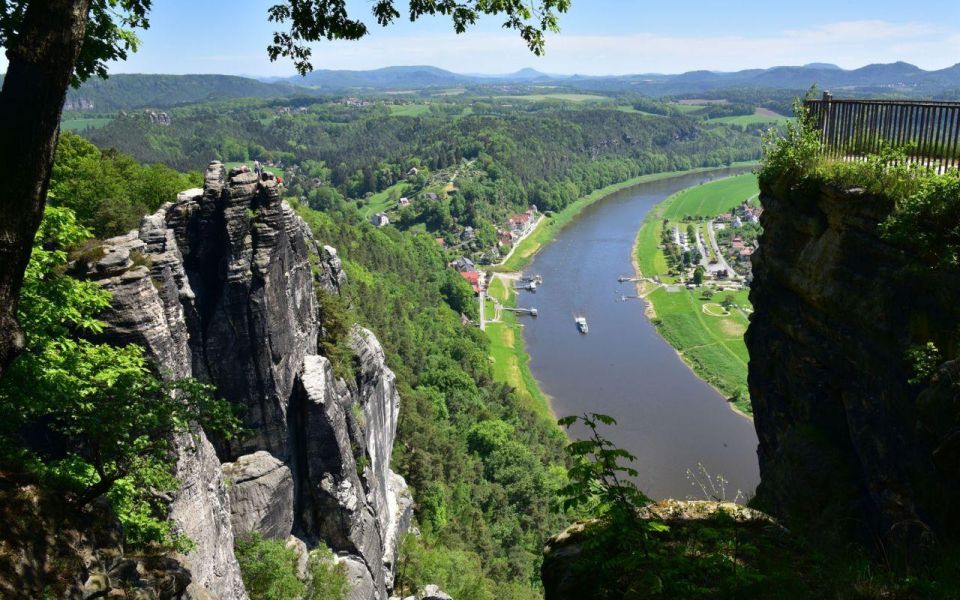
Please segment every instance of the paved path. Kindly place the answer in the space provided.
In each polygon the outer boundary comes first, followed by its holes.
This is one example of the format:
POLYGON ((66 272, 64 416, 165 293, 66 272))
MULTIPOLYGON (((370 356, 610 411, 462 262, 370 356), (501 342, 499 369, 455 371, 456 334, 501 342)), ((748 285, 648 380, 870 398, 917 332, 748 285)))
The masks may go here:
POLYGON ((707 223, 707 227, 711 245, 713 248, 722 269, 726 269, 729 275, 730 279, 735 280, 739 279, 739 277, 735 271, 731 268, 720 251, 720 249, 716 241, 716 237, 712 221, 707 223))
POLYGON ((701 229, 699 227, 695 227, 695 233, 697 250, 701 256, 699 264, 705 267, 704 268, 709 270, 708 258, 706 250, 703 244, 701 233, 701 229))
POLYGON ((509 253, 499 262, 490 266, 495 267, 500 266, 506 263, 520 244, 523 241, 537 229, 545 217, 541 214, 536 221, 516 242, 512 247, 509 253))

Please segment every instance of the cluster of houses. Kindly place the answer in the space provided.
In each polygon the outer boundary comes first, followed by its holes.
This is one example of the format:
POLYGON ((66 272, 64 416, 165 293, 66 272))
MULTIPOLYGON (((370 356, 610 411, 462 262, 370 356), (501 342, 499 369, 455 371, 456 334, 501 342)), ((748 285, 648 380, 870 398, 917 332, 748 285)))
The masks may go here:
POLYGON ((512 215, 507 222, 505 228, 497 228, 498 243, 502 246, 508 248, 512 247, 517 241, 525 236, 534 228, 537 221, 538 210, 536 206, 532 205, 528 211, 512 215))
MULTIPOLYGON (((756 239, 748 239, 740 233, 735 233, 728 241, 722 240, 718 242, 725 254, 730 259, 732 268, 740 275, 749 279, 752 271, 751 258, 757 247, 756 239)), ((745 225, 759 223, 759 218, 763 209, 745 202, 728 213, 719 216, 714 219, 714 228, 719 231, 729 227, 735 230, 741 228, 745 225)))
POLYGON ((279 107, 275 110, 277 115, 299 114, 303 114, 308 111, 308 107, 279 107))
POLYGON ((741 227, 747 223, 759 223, 759 218, 763 209, 760 207, 754 206, 746 201, 729 212, 722 214, 715 218, 715 223, 724 226, 729 225, 735 228, 741 227))
POLYGON ((462 256, 448 264, 455 269, 472 287, 475 294, 479 294, 480 290, 479 276, 479 272, 474 262, 466 257, 462 256))
POLYGON ((340 99, 337 104, 353 107, 364 107, 369 106, 374 104, 374 101, 362 99, 354 97, 348 97, 340 99))

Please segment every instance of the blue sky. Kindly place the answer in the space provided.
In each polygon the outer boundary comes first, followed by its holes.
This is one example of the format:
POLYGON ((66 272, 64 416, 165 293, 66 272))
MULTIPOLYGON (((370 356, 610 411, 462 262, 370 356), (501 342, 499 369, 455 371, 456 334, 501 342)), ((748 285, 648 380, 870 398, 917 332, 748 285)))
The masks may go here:
MULTIPOLYGON (((515 35, 500 28, 498 19, 487 18, 463 36, 453 35, 448 21, 435 17, 412 24, 405 21, 383 30, 370 21, 374 32, 360 42, 325 42, 314 45, 314 67, 336 69, 365 69, 404 64, 429 64, 459 72, 504 73, 528 66, 551 73, 610 74, 683 71, 698 69, 724 70, 829 61, 850 69, 874 62, 908 61, 927 69, 942 68, 960 62, 960 3, 955 0, 928 0, 922 3, 887 0, 808 0, 804 3, 750 0, 573 0, 573 9, 561 18, 562 33, 549 36, 546 57, 533 57, 515 35)), ((266 21, 266 8, 277 0, 156 0, 149 30, 141 33, 142 49, 127 62, 112 66, 112 72, 219 73, 254 75, 289 75, 294 71, 288 62, 269 63, 265 50, 274 27, 266 21)), ((355 0, 350 3, 356 15, 368 18, 372 0, 355 0)))

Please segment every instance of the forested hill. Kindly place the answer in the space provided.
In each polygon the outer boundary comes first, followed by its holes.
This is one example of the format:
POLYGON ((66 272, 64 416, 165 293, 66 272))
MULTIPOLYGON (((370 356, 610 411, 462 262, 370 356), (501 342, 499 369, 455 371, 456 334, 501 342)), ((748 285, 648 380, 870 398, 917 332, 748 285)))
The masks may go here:
POLYGON ((173 112, 171 125, 158 125, 141 115, 127 115, 85 135, 101 148, 114 147, 145 162, 166 164, 183 171, 201 168, 211 157, 230 162, 261 160, 283 164, 289 191, 308 198, 314 207, 327 208, 335 198, 363 201, 406 181, 412 188, 405 193, 434 192, 449 198, 454 218, 467 216, 471 225, 498 220, 509 211, 526 210, 531 202, 543 210, 557 210, 593 190, 646 173, 723 165, 759 157, 762 126, 741 127, 707 122, 680 115, 658 116, 608 107, 543 103, 517 105, 500 102, 436 102, 416 104, 386 104, 378 101, 361 106, 324 101, 288 103, 247 100, 195 106, 173 112), (428 179, 408 180, 412 166, 430 174, 428 179))
POLYGON ((960 65, 934 71, 923 70, 911 64, 900 62, 888 64, 874 64, 850 70, 819 63, 800 66, 781 66, 732 72, 696 71, 679 74, 650 74, 594 76, 544 74, 532 69, 501 75, 466 75, 428 66, 398 66, 366 71, 319 70, 302 77, 275 78, 270 81, 227 75, 186 75, 116 74, 105 80, 95 79, 68 93, 66 108, 99 113, 148 107, 161 108, 199 102, 245 97, 263 98, 338 93, 373 93, 389 91, 420 91, 456 87, 465 88, 468 94, 482 96, 499 93, 505 89, 536 93, 536 86, 550 86, 556 89, 665 96, 699 94, 731 89, 804 91, 815 85, 851 96, 867 94, 878 96, 948 97, 960 88, 960 65))
POLYGON ((101 112, 149 107, 159 108, 206 101, 246 97, 264 98, 312 94, 311 90, 281 82, 267 83, 244 77, 224 75, 163 75, 117 74, 105 79, 92 79, 86 82, 78 89, 71 89, 68 93, 65 107, 69 110, 87 110, 101 112))

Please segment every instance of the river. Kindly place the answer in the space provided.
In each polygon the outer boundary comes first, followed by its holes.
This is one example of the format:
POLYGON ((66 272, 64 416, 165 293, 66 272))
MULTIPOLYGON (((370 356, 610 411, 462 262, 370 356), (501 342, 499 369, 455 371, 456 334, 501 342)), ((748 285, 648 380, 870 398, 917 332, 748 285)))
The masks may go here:
MULTIPOLYGON (((633 283, 617 283, 620 275, 634 276, 631 257, 636 234, 647 211, 676 191, 713 179, 749 171, 743 167, 713 172, 687 175, 642 184, 610 196, 587 208, 538 254, 524 272, 543 276, 543 284, 535 293, 523 292, 518 296, 518 306, 538 308, 538 318, 523 318, 526 348, 531 357, 531 371, 550 398, 556 416, 594 412, 609 414, 618 420, 618 426, 603 429, 605 436, 637 456, 638 484, 651 498, 704 498, 703 491, 688 478, 687 469, 697 472, 700 464, 712 476, 726 479, 725 496, 732 501, 739 491, 751 497, 759 479, 756 451, 757 439, 752 421, 732 411, 722 396, 692 373, 644 315, 644 303, 638 299, 617 302, 622 294, 636 294, 633 283), (583 314, 589 321, 589 335, 580 335, 575 327, 574 316, 583 314)), ((570 437, 584 437, 585 431, 574 428, 570 437)))

